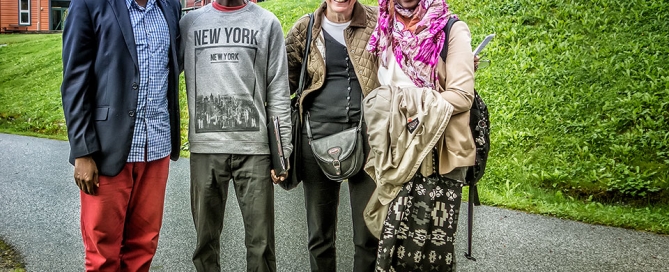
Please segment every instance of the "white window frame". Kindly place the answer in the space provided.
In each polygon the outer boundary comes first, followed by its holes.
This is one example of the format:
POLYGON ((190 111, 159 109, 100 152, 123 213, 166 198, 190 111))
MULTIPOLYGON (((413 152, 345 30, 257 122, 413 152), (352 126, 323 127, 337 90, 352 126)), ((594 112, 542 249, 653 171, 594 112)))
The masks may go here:
POLYGON ((19 8, 19 25, 31 25, 31 14, 30 10, 31 6, 31 0, 18 0, 19 8), (21 7, 22 1, 24 1, 28 2, 28 8, 27 10, 23 10, 21 7), (28 20, 27 22, 23 22, 22 19, 22 14, 28 14, 28 20))

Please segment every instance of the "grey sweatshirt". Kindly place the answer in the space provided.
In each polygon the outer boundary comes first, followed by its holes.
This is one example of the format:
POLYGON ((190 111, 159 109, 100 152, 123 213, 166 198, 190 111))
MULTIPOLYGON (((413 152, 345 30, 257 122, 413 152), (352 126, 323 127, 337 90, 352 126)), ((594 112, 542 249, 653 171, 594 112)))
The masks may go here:
POLYGON ((281 126, 281 137, 286 157, 292 150, 289 88, 286 51, 282 29, 279 21, 274 14, 249 1, 245 7, 236 11, 224 12, 217 10, 210 4, 188 13, 180 21, 183 68, 185 73, 189 113, 189 139, 191 152, 196 153, 255 154, 270 154, 267 127, 269 116, 279 116, 281 126))

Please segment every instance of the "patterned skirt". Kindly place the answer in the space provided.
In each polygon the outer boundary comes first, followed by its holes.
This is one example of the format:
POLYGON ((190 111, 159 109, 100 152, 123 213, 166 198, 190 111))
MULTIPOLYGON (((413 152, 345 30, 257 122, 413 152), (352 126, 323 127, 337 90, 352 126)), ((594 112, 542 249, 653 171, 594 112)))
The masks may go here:
POLYGON ((388 215, 385 221, 379 245, 376 271, 380 272, 401 271, 455 271, 454 236, 457 229, 457 223, 461 201, 462 183, 455 180, 437 175, 425 177, 418 173, 408 182, 404 186, 396 198, 390 203, 388 215))

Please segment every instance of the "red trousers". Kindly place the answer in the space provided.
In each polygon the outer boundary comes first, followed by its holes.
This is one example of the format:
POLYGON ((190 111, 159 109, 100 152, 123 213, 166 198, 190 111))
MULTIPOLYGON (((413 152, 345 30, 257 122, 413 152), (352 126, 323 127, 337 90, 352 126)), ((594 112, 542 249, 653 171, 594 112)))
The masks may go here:
POLYGON ((100 176, 96 195, 90 195, 80 192, 81 198, 81 228, 85 251, 85 271, 149 271, 150 266, 157 247, 162 220, 166 185, 169 169, 169 157, 157 161, 133 163, 127 163, 120 173, 116 177, 100 176))

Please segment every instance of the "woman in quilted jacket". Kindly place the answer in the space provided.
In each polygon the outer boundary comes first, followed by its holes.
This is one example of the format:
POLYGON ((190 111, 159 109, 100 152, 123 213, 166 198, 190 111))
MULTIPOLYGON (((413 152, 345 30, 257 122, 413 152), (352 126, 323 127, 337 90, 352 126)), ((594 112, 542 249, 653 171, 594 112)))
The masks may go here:
MULTIPOLYGON (((379 11, 378 22, 367 49, 378 57, 380 62, 378 77, 380 84, 403 88, 429 88, 438 92, 453 108, 451 117, 439 141, 423 161, 421 169, 404 184, 397 187, 379 187, 378 197, 392 200, 385 207, 388 216, 380 216, 382 229, 376 271, 455 271, 454 239, 461 200, 462 187, 468 166, 475 165, 475 148, 469 125, 469 113, 474 95, 474 75, 475 67, 469 28, 463 21, 454 22, 447 38, 444 30, 448 21, 456 16, 450 13, 445 0, 379 0, 379 11), (448 47, 446 59, 441 59, 440 54, 444 46, 448 47)), ((372 148, 376 150, 376 142, 371 140, 372 148)), ((370 122, 369 127, 382 124, 375 124, 370 122)))
MULTIPOLYGON (((299 100, 300 113, 304 125, 307 112, 314 140, 337 133, 357 125, 362 116, 361 111, 361 97, 378 87, 377 72, 378 59, 365 49, 377 19, 377 9, 363 5, 354 0, 325 0, 315 12, 305 88, 299 100)), ((301 148, 302 158, 299 167, 303 181, 308 230, 308 246, 312 271, 336 271, 336 231, 341 180, 337 181, 328 179, 321 170, 310 148, 305 129, 303 127, 302 144, 294 148, 301 148)), ((353 271, 373 271, 376 259, 378 239, 372 235, 366 227, 363 218, 363 210, 375 188, 375 182, 361 170, 348 179, 348 185, 353 227, 353 240, 355 247, 353 271)), ((306 39, 309 16, 304 16, 298 20, 286 36, 291 94, 295 92, 298 84, 306 39)), ((364 154, 368 154, 369 148, 364 134, 364 154)), ((363 125, 363 134, 367 130, 363 125)))

